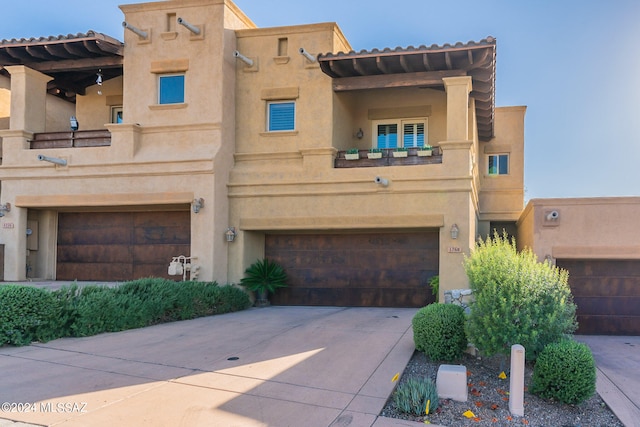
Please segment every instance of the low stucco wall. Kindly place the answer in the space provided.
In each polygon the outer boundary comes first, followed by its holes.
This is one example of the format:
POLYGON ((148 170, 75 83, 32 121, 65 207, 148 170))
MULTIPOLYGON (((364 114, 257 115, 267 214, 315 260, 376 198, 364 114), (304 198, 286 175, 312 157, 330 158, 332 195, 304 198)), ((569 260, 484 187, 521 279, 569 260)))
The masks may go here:
POLYGON ((518 222, 518 248, 531 247, 540 259, 640 259, 640 229, 636 226, 640 213, 640 197, 604 197, 600 198, 534 199, 529 201, 518 222))

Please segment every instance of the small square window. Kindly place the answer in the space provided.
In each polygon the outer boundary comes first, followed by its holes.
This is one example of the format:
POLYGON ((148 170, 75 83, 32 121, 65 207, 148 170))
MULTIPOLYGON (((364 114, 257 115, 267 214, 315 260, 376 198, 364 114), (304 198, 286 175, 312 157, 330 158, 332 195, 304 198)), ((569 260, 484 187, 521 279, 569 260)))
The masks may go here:
POLYGON ((490 155, 488 158, 488 175, 507 175, 509 172, 509 154, 501 154, 499 155, 490 155))
POLYGON ((111 107, 111 123, 116 123, 118 124, 123 123, 123 107, 121 106, 115 106, 111 107))
POLYGON ((282 131, 291 131, 295 130, 295 102, 272 102, 268 103, 268 114, 267 127, 269 132, 282 131))
POLYGON ((163 75, 159 76, 158 103, 161 104, 167 104, 184 103, 185 83, 185 78, 184 74, 176 74, 172 75, 163 75))

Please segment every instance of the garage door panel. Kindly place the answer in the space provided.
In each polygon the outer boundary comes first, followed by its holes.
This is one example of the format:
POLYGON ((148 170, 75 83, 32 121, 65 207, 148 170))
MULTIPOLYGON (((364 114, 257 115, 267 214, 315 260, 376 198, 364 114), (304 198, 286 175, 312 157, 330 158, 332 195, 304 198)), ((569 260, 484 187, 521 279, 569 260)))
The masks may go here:
POLYGON ((133 255, 131 245, 68 245, 60 246, 59 244, 57 256, 58 262, 72 262, 78 259, 82 259, 86 262, 101 263, 130 263, 133 255))
POLYGON ((577 318, 579 326, 577 333, 588 334, 639 335, 640 329, 640 260, 557 260, 557 266, 569 270, 569 283, 577 308, 577 318))
POLYGON ((137 245, 133 247, 133 256, 137 264, 138 263, 158 263, 159 261, 168 267, 169 263, 172 259, 174 257, 181 255, 189 256, 190 246, 186 245, 180 245, 176 244, 172 245, 168 244, 159 244, 157 245, 137 245))
POLYGON ((598 296, 605 297, 616 296, 621 297, 638 295, 640 288, 640 277, 603 277, 594 276, 590 277, 570 277, 573 296, 598 296))
POLYGON ((437 274, 439 261, 439 232, 408 232, 404 233, 334 234, 267 235, 265 239, 265 256, 283 266, 289 278, 289 287, 278 291, 272 298, 273 304, 292 305, 382 306, 420 307, 432 302, 433 297, 427 284, 430 278, 437 274))
POLYGON ((131 244, 133 240, 132 231, 130 227, 113 226, 115 227, 87 228, 81 228, 61 230, 58 234, 58 245, 88 245, 98 241, 104 244, 131 244))
POLYGON ((612 298, 590 297, 575 297, 574 301, 578 307, 577 314, 580 315, 603 315, 640 316, 640 297, 624 297, 612 298))
POLYGON ((133 267, 130 261, 127 263, 58 263, 57 270, 58 280, 98 281, 123 281, 132 279, 133 267), (64 276, 64 280, 59 278, 64 276))
POLYGON ((576 333, 607 335, 623 335, 636 336, 640 335, 640 322, 637 316, 604 316, 584 315, 579 318, 580 327, 576 333), (588 331, 597 331, 597 333, 585 332, 581 332, 581 330, 588 331))

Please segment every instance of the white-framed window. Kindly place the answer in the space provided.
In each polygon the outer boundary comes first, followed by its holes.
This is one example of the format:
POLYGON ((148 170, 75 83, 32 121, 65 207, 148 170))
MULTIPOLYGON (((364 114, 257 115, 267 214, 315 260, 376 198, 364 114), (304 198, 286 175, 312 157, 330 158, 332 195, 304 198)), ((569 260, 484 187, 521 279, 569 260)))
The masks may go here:
POLYGON ((163 74, 158 76, 158 104, 171 104, 184 103, 185 95, 185 76, 183 72, 179 74, 163 74))
POLYGON ((373 122, 373 148, 380 148, 378 149, 405 147, 407 148, 416 147, 421 147, 428 144, 428 123, 427 118, 415 118, 411 119, 401 119, 377 120, 373 122))
POLYGON ((509 175, 509 154, 496 154, 494 155, 488 155, 488 175, 509 175))
POLYGON ((295 101, 274 101, 267 103, 267 131, 271 132, 286 131, 291 131, 295 130, 295 101))
POLYGON ((111 118, 110 123, 115 123, 120 124, 118 123, 123 123, 123 107, 121 106, 112 106, 111 109, 111 118))

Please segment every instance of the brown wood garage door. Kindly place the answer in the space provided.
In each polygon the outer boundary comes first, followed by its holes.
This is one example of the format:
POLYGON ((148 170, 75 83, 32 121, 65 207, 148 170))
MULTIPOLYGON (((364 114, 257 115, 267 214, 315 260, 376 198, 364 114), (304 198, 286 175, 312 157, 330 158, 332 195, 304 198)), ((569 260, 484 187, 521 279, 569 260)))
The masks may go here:
POLYGON ((640 261, 636 260, 557 260, 557 265, 569 271, 569 282, 577 308, 579 328, 577 334, 622 335, 640 335, 640 261))
POLYGON ((283 305, 401 307, 423 307, 434 300, 428 283, 430 278, 438 274, 439 236, 436 232, 381 233, 370 234, 275 234, 266 236, 265 257, 281 264, 288 274, 289 288, 279 289, 271 298, 272 304, 283 305))
POLYGON ((57 280, 110 281, 123 281, 146 277, 162 277, 176 279, 176 277, 167 275, 168 265, 174 255, 189 255, 190 247, 190 211, 169 212, 109 212, 59 213, 58 220, 57 280))

